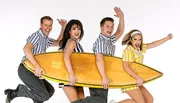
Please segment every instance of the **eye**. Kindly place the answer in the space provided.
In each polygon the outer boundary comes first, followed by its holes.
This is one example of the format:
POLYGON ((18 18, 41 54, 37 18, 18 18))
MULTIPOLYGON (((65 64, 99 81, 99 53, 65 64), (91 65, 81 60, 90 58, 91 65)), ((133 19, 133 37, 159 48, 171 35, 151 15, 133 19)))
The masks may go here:
POLYGON ((134 40, 137 40, 135 37, 134 40))
POLYGON ((75 30, 77 28, 73 27, 72 30, 75 30))

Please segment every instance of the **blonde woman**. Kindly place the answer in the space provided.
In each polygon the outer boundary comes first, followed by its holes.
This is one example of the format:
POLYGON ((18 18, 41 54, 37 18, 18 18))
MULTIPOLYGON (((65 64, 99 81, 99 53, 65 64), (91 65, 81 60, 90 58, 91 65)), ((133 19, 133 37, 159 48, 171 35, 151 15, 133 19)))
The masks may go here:
POLYGON ((136 79, 137 83, 138 86, 134 86, 129 88, 122 88, 122 92, 124 92, 128 94, 132 99, 127 99, 120 102, 118 103, 153 103, 153 97, 150 93, 143 85, 143 79, 139 76, 131 69, 130 64, 132 62, 144 63, 143 62, 143 52, 144 54, 147 49, 153 48, 160 45, 173 38, 172 34, 169 34, 165 37, 159 40, 155 41, 151 43, 144 44, 143 41, 143 37, 142 33, 138 30, 131 30, 130 32, 125 35, 122 41, 122 45, 127 45, 123 53, 122 59, 123 57, 123 63, 124 69, 129 75, 135 79, 136 79))

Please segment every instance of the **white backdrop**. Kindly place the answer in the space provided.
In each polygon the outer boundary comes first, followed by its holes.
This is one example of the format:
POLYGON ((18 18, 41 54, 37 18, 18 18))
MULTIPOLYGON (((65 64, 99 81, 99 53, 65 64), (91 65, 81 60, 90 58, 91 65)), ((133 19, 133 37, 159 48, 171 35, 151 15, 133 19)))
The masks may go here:
MULTIPOLYGON (((81 42, 86 52, 92 52, 92 45, 95 40, 100 32, 99 21, 104 17, 109 16, 115 18, 115 31, 118 23, 118 19, 113 16, 114 14, 113 8, 116 6, 120 7, 123 11, 125 16, 125 33, 135 28, 141 30, 144 35, 144 42, 147 43, 161 38, 167 36, 168 33, 172 33, 174 37, 173 39, 158 47, 150 50, 145 54, 145 59, 144 63, 149 66, 155 68, 164 73, 164 76, 161 78, 145 85, 153 95, 155 100, 154 103, 171 103, 180 101, 178 95, 180 91, 179 77, 180 69, 178 65, 178 60, 180 57, 178 47, 178 39, 180 39, 180 34, 178 29, 180 21, 180 13, 179 0, 111 0, 0 0, 0 34, 1 38, 0 43, 1 44, 0 55, 1 72, 0 79, 1 82, 0 87, 0 103, 3 103, 5 100, 4 89, 9 88, 15 88, 20 83, 22 83, 18 76, 17 71, 18 66, 23 55, 23 46, 25 45, 27 37, 38 29, 40 25, 39 21, 42 16, 47 15, 51 16, 54 20, 53 29, 50 35, 53 38, 57 38, 59 34, 60 28, 61 28, 56 19, 59 18, 59 19, 63 18, 69 20, 75 18, 83 22, 85 34, 81 42)), ((57 83, 52 82, 53 86, 55 87, 56 91, 52 98, 44 103, 69 103, 62 89, 59 89, 57 83)), ((125 94, 121 93, 122 92, 118 89, 109 90, 108 102, 112 99, 119 101, 129 97, 125 94)), ((121 39, 116 42, 116 56, 121 57, 122 52, 125 47, 121 45, 121 39)), ((31 99, 21 97, 13 100, 12 103, 32 103, 31 99)), ((86 95, 89 95, 87 87, 85 89, 86 95)), ((57 50, 57 48, 50 48, 49 51, 57 50)))

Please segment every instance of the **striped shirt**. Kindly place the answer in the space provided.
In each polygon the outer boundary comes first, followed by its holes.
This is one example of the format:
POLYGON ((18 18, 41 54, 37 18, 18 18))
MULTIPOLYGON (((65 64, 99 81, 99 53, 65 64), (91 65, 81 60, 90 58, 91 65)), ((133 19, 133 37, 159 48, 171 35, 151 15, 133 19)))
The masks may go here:
POLYGON ((123 60, 123 61, 132 62, 143 63, 143 58, 144 60, 143 52, 144 54, 147 48, 147 45, 143 44, 142 46, 142 50, 140 51, 135 49, 130 45, 127 46, 124 51, 122 56, 123 60))
POLYGON ((115 47, 114 43, 116 42, 115 36, 113 35, 110 37, 109 38, 101 34, 99 36, 93 45, 93 52, 96 54, 103 53, 101 54, 107 55, 114 56, 115 52, 115 47))
MULTIPOLYGON (((33 44, 34 48, 32 50, 32 54, 34 55, 46 52, 47 48, 53 44, 54 40, 54 39, 48 37, 44 34, 42 32, 40 28, 39 30, 34 33, 28 37, 26 41, 28 42, 26 43, 30 43, 33 44)), ((26 56, 24 56, 21 61, 22 63, 26 58, 26 56)))
POLYGON ((76 43, 76 48, 74 48, 74 52, 84 52, 83 48, 80 44, 78 40, 78 42, 72 38, 70 38, 67 42, 65 48, 65 49, 64 49, 60 51, 65 51, 67 45, 68 44, 70 40, 74 40, 76 43))
POLYGON ((76 49, 75 47, 74 52, 84 52, 83 48, 82 47, 79 42, 76 42, 76 49))

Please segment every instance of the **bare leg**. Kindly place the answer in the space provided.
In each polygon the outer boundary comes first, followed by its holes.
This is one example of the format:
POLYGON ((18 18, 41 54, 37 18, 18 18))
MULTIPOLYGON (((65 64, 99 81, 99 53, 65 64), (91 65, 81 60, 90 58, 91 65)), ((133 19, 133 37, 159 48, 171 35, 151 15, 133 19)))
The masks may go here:
POLYGON ((66 86, 64 87, 63 88, 63 89, 70 102, 80 99, 78 97, 78 95, 75 87, 66 86))
POLYGON ((124 100, 116 103, 136 103, 134 100, 130 99, 126 99, 124 100))
POLYGON ((154 100, 152 95, 150 93, 144 86, 141 86, 139 87, 143 95, 145 102, 146 103, 153 103, 154 100))
POLYGON ((83 87, 76 87, 76 89, 78 96, 79 99, 84 99, 84 92, 83 87))
POLYGON ((118 102, 119 103, 145 103, 143 95, 140 89, 136 89, 134 90, 130 90, 125 92, 133 99, 128 99, 118 102))

